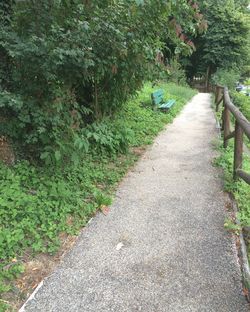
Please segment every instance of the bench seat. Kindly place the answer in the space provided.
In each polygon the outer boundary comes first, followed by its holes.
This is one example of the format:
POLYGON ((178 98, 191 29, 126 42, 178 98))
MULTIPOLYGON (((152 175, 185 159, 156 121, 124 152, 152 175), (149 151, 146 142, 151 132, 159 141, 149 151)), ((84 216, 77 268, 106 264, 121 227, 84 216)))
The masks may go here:
POLYGON ((167 110, 169 109, 175 104, 176 100, 172 99, 170 99, 166 102, 164 102, 164 91, 161 89, 159 89, 151 94, 152 102, 154 106, 160 109, 164 109, 167 110))
POLYGON ((170 108, 174 105, 176 101, 173 99, 169 100, 167 102, 160 105, 159 104, 159 108, 168 109, 170 108))

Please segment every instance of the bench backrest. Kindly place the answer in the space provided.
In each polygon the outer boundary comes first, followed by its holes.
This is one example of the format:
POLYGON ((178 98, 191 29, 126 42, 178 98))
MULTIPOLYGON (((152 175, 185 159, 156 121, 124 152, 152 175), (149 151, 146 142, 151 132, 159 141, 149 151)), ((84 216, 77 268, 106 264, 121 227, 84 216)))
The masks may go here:
POLYGON ((151 94, 151 96, 153 104, 157 105, 163 102, 164 92, 162 89, 160 89, 156 91, 151 94))

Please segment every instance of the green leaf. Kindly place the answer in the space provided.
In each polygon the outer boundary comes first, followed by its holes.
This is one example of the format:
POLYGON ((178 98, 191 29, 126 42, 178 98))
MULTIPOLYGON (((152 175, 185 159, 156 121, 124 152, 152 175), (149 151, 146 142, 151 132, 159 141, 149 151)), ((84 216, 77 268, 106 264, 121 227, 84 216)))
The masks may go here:
POLYGON ((56 152, 55 150, 55 157, 56 161, 60 161, 61 159, 61 152, 57 150, 56 152))

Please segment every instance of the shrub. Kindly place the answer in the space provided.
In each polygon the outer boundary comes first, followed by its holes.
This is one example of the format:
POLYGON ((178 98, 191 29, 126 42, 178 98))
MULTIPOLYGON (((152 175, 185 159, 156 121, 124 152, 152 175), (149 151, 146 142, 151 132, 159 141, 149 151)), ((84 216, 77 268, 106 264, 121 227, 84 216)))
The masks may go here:
POLYGON ((186 79, 186 74, 182 66, 176 59, 172 59, 170 62, 169 67, 169 81, 182 85, 186 85, 187 83, 186 79))
POLYGON ((232 95, 232 99, 234 104, 239 107, 239 108, 248 120, 250 121, 250 97, 235 91, 230 93, 232 95))
MULTIPOLYGON (((160 67, 157 56, 162 49, 165 35, 176 36, 173 29, 169 33, 171 15, 176 15, 189 28, 196 29, 196 17, 198 9, 184 2, 177 5, 174 0, 167 4, 165 0, 153 1, 146 0, 110 1, 97 0, 93 1, 52 1, 48 0, 38 1, 9 1, 7 6, 1 6, 0 54, 7 65, 0 68, 0 111, 2 118, 1 134, 9 137, 20 147, 22 152, 34 157, 40 157, 48 163, 71 161, 69 154, 84 154, 88 138, 84 136, 91 128, 87 127, 86 131, 80 131, 93 122, 112 116, 121 109, 123 104, 141 88, 145 80, 156 77, 160 67), (182 10, 189 14, 181 15, 182 10)), ((100 133, 107 130, 106 126, 98 130, 93 123, 92 130, 100 133)))
POLYGON ((239 80, 240 76, 240 71, 236 69, 232 68, 229 69, 225 68, 221 68, 217 70, 215 74, 213 74, 211 79, 214 84, 217 84, 222 86, 226 86, 230 89, 234 89, 237 81, 239 80))

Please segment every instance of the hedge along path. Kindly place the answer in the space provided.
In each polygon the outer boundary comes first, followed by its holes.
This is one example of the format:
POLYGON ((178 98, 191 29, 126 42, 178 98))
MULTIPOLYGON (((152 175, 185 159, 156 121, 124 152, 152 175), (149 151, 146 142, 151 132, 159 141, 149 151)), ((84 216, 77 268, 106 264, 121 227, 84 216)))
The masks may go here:
POLYGON ((35 295, 24 307, 22 311, 33 312, 46 311, 71 312, 81 311, 96 312, 113 311, 126 312, 131 311, 155 312, 205 311, 238 312, 250 311, 242 291, 240 270, 237 261, 236 250, 232 236, 224 228, 225 208, 228 199, 222 191, 222 183, 217 169, 212 166, 214 153, 211 141, 217 137, 216 124, 210 104, 210 95, 200 93, 194 97, 177 118, 157 138, 154 143, 120 185, 117 195, 108 215, 99 214, 81 234, 76 245, 50 277, 46 279, 35 295))

